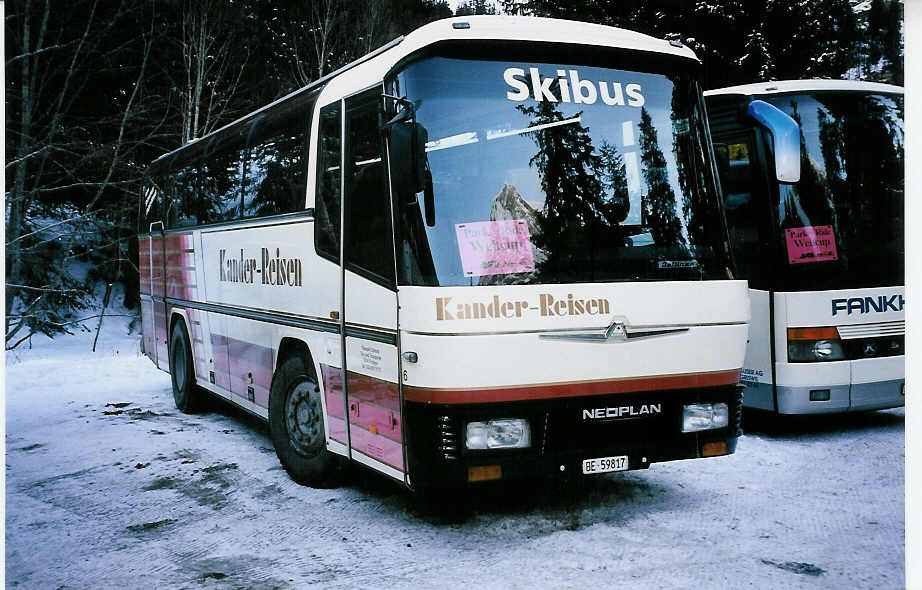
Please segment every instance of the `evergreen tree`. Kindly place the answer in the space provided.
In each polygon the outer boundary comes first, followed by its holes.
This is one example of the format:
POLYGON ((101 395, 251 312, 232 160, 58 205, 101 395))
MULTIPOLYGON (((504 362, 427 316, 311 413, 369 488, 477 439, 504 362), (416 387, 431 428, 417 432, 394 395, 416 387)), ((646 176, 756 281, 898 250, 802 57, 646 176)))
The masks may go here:
POLYGON ((495 4, 488 0, 465 0, 459 4, 455 11, 455 16, 482 15, 493 15, 497 14, 497 10, 495 4))
POLYGON ((649 227, 655 243, 663 247, 679 246, 683 243, 681 236, 681 222, 677 215, 677 204, 675 194, 669 181, 666 160, 658 142, 657 131, 646 108, 641 108, 641 121, 639 126, 642 173, 647 189, 647 193, 643 202, 644 225, 649 227))
POLYGON ((601 209, 602 214, 608 223, 613 226, 617 225, 625 220, 630 209, 630 199, 628 188, 626 169, 622 156, 615 146, 604 140, 599 150, 600 154, 600 167, 597 171, 605 190, 610 196, 603 201, 601 209))
MULTIPOLYGON (((594 260, 597 249, 617 248, 624 244, 618 224, 623 218, 622 208, 626 206, 626 177, 622 159, 613 146, 606 146, 602 154, 594 148, 588 128, 578 122, 544 128, 530 134, 539 150, 528 162, 538 170, 545 199, 543 208, 537 212, 537 223, 540 230, 532 239, 534 243, 547 257, 537 270, 563 278, 572 272, 592 272, 593 268, 586 268, 586 260, 594 260), (618 188, 610 198, 605 195, 605 188, 618 184, 618 188)), ((537 106, 517 105, 517 109, 532 118, 528 126, 537 126, 562 121, 566 119, 555 104, 544 100, 537 106)), ((577 112, 571 118, 581 115, 577 112)))
POLYGON ((888 53, 884 72, 876 75, 881 79, 902 83, 902 6, 900 0, 882 0, 877 28, 863 35, 850 0, 773 0, 754 2, 719 0, 697 1, 685 0, 503 0, 503 11, 509 14, 526 14, 592 22, 629 29, 662 38, 673 38, 683 42, 695 50, 704 67, 705 89, 769 79, 784 79, 814 77, 841 78, 860 63, 868 35, 880 35, 879 50, 886 46, 888 53))

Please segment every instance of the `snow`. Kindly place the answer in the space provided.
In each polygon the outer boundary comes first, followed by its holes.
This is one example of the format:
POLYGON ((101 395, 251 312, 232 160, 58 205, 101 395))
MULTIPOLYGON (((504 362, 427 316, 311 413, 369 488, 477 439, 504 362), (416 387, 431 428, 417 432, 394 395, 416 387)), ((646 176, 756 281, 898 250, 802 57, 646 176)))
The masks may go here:
POLYGON ((740 440, 737 453, 728 457, 657 464, 648 470, 596 476, 575 487, 535 484, 482 487, 469 495, 469 512, 449 521, 421 507, 420 500, 381 477, 358 470, 339 489, 317 490, 293 484, 279 465, 264 425, 220 403, 201 415, 183 415, 173 407, 169 378, 139 353, 139 335, 128 333, 128 318, 106 318, 96 354, 90 352, 92 331, 54 339, 34 337, 32 347, 7 354, 6 585, 10 588, 220 587, 429 588, 458 587, 505 588, 586 587, 653 588, 899 588, 904 586, 904 410, 821 418, 767 427, 763 424, 740 440))

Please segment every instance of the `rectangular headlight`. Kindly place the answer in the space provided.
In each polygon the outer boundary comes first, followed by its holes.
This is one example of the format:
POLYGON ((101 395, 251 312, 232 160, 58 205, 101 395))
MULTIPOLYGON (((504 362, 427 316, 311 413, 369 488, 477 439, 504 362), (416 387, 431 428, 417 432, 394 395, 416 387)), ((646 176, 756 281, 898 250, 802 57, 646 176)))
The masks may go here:
POLYGON ((683 411, 683 415, 682 432, 692 432, 723 428, 729 425, 729 411, 727 403, 705 404, 693 404, 685 405, 683 411))
POLYGON ((498 419, 482 422, 471 422, 467 424, 465 444, 467 449, 489 449, 522 448, 530 447, 530 427, 527 419, 498 419))
POLYGON ((788 346, 788 362, 808 362, 844 360, 846 355, 836 327, 819 327, 817 328, 787 328, 788 346))

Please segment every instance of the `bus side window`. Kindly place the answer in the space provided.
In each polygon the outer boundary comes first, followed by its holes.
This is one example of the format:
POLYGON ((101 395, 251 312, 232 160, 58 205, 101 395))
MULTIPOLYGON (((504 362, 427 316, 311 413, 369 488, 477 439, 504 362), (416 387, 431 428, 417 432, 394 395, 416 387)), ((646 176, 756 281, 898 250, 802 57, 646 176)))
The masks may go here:
POLYGON ((173 178, 170 204, 166 216, 167 228, 179 228, 197 225, 201 202, 199 189, 201 185, 201 181, 197 164, 185 167, 173 174, 173 178))
POLYGON ((315 248, 320 255, 338 262, 340 250, 341 162, 341 112, 340 101, 321 108, 320 117, 317 174, 317 187, 315 207, 315 248))
POLYGON ((207 160, 207 164, 203 169, 202 179, 208 188, 203 190, 203 217, 200 217, 200 223, 213 223, 238 219, 240 210, 240 197, 241 171, 245 166, 245 150, 237 150, 215 154, 207 160))
POLYGON ((247 218, 295 212, 304 209, 306 180, 304 116, 286 121, 288 130, 265 137, 258 137, 248 150, 247 164, 243 168, 244 180, 242 184, 243 202, 243 216, 247 218))
POLYGON ((758 279, 760 263, 764 255, 760 233, 760 220, 764 220, 768 212, 759 203, 758 193, 755 189, 756 183, 750 158, 751 152, 750 143, 741 138, 715 147, 717 151, 721 185, 723 190, 724 206, 734 259, 739 278, 745 278, 751 281, 758 279))
POLYGON ((378 107, 382 90, 378 88, 346 101, 345 191, 346 223, 344 243, 345 261, 347 266, 370 272, 390 284, 394 282, 393 239, 390 207, 384 167, 382 161, 381 136, 378 130, 378 107))

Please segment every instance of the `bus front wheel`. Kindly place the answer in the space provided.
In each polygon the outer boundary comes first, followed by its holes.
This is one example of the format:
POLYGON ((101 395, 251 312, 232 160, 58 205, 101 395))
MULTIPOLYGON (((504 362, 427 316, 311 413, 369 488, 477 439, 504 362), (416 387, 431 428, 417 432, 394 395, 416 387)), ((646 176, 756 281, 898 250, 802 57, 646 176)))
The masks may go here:
POLYGON ((335 476, 339 466, 338 458, 327 449, 320 390, 316 379, 308 372, 304 359, 296 355, 287 359, 278 367, 272 381, 269 402, 269 418, 270 434, 279 460, 294 481, 305 485, 321 488, 335 486, 335 476))
POLYGON ((194 367, 192 359, 192 351, 188 333, 183 322, 178 320, 172 332, 169 354, 169 363, 174 401, 177 408, 184 413, 193 413, 198 410, 200 403, 200 395, 195 384, 194 367))

